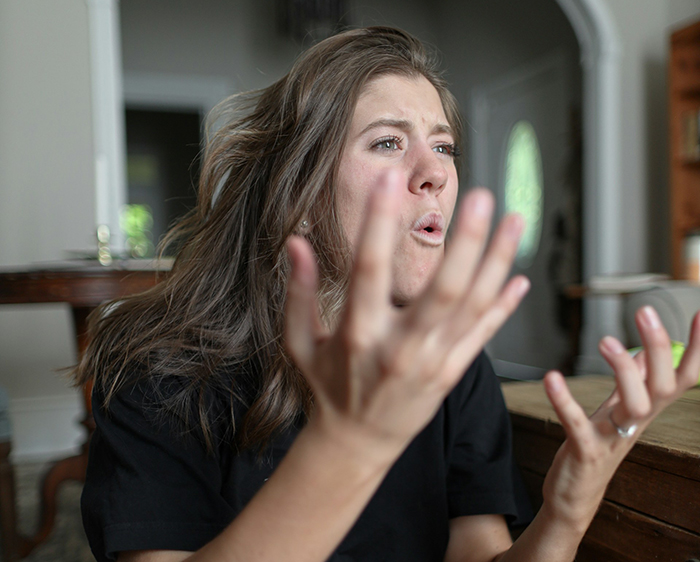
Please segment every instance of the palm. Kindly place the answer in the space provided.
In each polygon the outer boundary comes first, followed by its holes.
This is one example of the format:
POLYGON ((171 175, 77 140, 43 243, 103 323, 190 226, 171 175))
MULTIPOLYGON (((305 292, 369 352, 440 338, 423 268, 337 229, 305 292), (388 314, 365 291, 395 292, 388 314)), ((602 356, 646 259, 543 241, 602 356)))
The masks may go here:
POLYGON ((505 217, 487 252, 482 256, 489 230, 492 199, 486 190, 476 190, 465 199, 450 246, 437 272, 419 298, 408 307, 399 311, 391 305, 391 270, 396 223, 396 211, 393 193, 402 180, 396 173, 385 177, 386 184, 373 197, 356 254, 346 306, 332 331, 322 327, 317 314, 315 265, 309 245, 301 238, 292 239, 288 246, 293 265, 288 301, 286 337, 291 354, 312 388, 318 410, 327 419, 402 448, 429 420, 470 363, 518 304, 528 287, 525 278, 507 280, 523 224, 518 216, 505 217))

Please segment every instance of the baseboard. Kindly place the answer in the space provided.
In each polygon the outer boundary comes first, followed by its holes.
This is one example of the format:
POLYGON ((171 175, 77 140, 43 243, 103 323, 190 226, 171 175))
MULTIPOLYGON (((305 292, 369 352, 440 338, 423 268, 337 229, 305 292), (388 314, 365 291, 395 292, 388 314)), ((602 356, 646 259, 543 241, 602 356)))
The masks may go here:
POLYGON ((11 458, 13 462, 41 462, 61 458, 76 453, 84 440, 85 432, 79 422, 84 414, 79 393, 69 395, 23 398, 12 399, 10 403, 10 417, 12 425, 12 449, 11 458))

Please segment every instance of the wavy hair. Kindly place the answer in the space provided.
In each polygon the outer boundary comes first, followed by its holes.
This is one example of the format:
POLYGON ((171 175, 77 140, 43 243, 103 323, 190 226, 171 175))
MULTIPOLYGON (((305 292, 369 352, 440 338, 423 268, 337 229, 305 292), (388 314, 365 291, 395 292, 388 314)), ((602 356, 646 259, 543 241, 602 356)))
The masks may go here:
POLYGON ((318 257, 320 315, 330 323, 343 305, 351 257, 335 204, 336 176, 355 105, 367 82, 379 76, 390 74, 428 79, 439 93, 449 123, 460 143, 461 123, 456 103, 438 70, 437 57, 407 32, 387 27, 372 27, 343 32, 318 43, 300 56, 288 74, 265 89, 233 96, 220 104, 207 119, 207 138, 195 209, 168 233, 160 248, 180 247, 171 273, 151 290, 99 308, 90 319, 90 345, 75 370, 75 380, 82 385, 92 382, 106 409, 115 393, 128 384, 146 378, 157 381, 176 381, 169 394, 163 393, 161 407, 182 421, 187 430, 196 430, 210 450, 215 446, 213 424, 220 421, 211 406, 211 396, 226 396, 226 422, 239 448, 263 447, 278 433, 312 410, 313 400, 308 385, 289 357, 282 338, 289 263, 284 244, 292 233, 304 233, 318 257), (233 413, 236 400, 245 405, 244 419, 236 419, 233 413), (302 230, 298 227, 304 219, 310 224, 302 230))

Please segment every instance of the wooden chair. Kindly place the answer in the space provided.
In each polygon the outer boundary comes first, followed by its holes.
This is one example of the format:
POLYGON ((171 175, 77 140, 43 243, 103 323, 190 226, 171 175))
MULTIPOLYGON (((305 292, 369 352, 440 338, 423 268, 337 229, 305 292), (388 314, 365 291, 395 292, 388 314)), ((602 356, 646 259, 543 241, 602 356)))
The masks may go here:
POLYGON ((16 530, 16 511, 14 477, 14 470, 9 458, 11 447, 11 427, 9 417, 9 398, 5 390, 0 386, 0 536, 2 556, 2 561, 7 562, 19 560, 18 551, 18 538, 16 530))

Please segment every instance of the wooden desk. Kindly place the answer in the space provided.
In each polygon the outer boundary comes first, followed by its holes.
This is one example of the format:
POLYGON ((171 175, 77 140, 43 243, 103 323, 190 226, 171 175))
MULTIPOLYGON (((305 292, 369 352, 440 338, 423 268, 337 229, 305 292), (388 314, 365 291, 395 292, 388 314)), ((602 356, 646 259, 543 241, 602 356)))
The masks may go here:
MULTIPOLYGON (((54 303, 63 302, 71 306, 79 355, 85 350, 87 343, 87 316, 103 302, 147 290, 157 282, 159 272, 168 271, 170 263, 165 263, 160 268, 153 262, 142 260, 115 261, 110 267, 104 267, 93 261, 73 260, 12 271, 0 270, 0 304, 54 303)), ((52 465, 43 479, 41 517, 37 533, 31 537, 17 536, 15 549, 19 557, 24 557, 49 536, 55 522, 56 504, 56 494, 61 483, 69 479, 84 482, 87 463, 89 439, 94 429, 91 405, 91 384, 83 389, 85 415, 81 423, 87 430, 86 438, 79 454, 59 461, 52 465)))
MULTIPOLYGON (((686 562, 700 558, 700 387, 693 388, 665 411, 649 426, 618 470, 607 491, 602 505, 582 543, 576 562, 686 562)), ((505 383, 502 387, 513 422, 515 455, 535 508, 542 504, 541 490, 544 477, 565 435, 545 394, 541 381, 505 383)), ((614 382, 611 377, 595 376, 566 379, 573 394, 589 414, 612 392, 614 382)))

